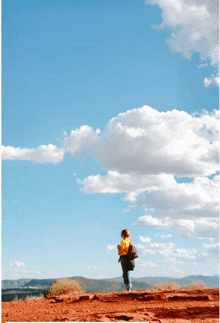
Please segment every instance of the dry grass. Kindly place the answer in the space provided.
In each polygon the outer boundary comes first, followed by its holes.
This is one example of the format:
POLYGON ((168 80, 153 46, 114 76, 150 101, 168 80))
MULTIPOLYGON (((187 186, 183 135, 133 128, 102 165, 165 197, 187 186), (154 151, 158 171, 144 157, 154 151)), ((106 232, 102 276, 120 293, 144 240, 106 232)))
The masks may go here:
POLYGON ((45 298, 43 296, 43 295, 36 296, 32 295, 34 296, 27 296, 26 295, 25 300, 37 300, 45 298))
POLYGON ((179 284, 175 282, 168 282, 166 283, 160 283, 153 286, 155 290, 156 289, 170 289, 174 290, 179 289, 181 288, 179 284))
POLYGON ((181 286, 176 282, 168 282, 166 283, 160 283, 153 286, 155 290, 156 289, 170 289, 174 290, 179 289, 204 289, 208 288, 206 283, 200 282, 194 282, 189 285, 190 286, 183 285, 185 286, 181 286))
POLYGON ((53 283, 50 288, 48 292, 48 296, 52 296, 52 297, 60 295, 65 295, 71 293, 78 292, 82 291, 82 289, 78 282, 74 280, 68 279, 64 278, 66 279, 58 279, 57 283, 53 283))
POLYGON ((204 289, 209 288, 206 286, 208 285, 202 282, 194 282, 188 286, 188 288, 193 289, 204 289))

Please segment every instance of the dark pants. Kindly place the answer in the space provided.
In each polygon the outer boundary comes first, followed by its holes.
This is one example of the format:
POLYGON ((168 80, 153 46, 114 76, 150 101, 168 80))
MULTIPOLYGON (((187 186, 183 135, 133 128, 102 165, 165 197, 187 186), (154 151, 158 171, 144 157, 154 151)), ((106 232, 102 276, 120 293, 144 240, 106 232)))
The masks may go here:
POLYGON ((128 265, 128 261, 129 261, 127 257, 128 256, 121 256, 120 259, 123 273, 122 278, 123 276, 125 286, 129 288, 131 287, 129 276, 128 265))

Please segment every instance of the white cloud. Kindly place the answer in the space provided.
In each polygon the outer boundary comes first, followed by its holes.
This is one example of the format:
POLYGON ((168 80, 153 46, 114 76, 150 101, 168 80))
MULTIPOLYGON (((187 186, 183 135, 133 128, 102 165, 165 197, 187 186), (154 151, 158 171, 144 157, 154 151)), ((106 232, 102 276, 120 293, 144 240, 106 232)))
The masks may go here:
POLYGON ((172 110, 174 111, 160 112, 148 106, 143 106, 142 108, 134 109, 120 114, 116 117, 110 120, 104 132, 100 135, 92 135, 89 131, 88 140, 90 144, 89 149, 85 142, 85 139, 89 130, 85 128, 85 137, 83 143, 81 141, 81 134, 78 142, 74 136, 74 143, 72 136, 66 139, 66 149, 75 153, 78 151, 86 151, 95 158, 98 163, 105 169, 124 173, 147 174, 158 174, 162 173, 171 174, 175 174, 179 176, 185 176, 206 175, 215 173, 218 169, 218 116, 220 112, 216 111, 212 114, 205 113, 200 116, 194 116, 182 111, 172 110), (72 150, 72 146, 77 147, 72 150))
POLYGON ((218 218, 209 218, 187 219, 172 219, 167 217, 160 219, 155 218, 150 215, 146 215, 138 218, 135 224, 137 226, 147 226, 152 227, 158 229, 172 229, 176 232, 180 233, 184 236, 189 238, 194 237, 213 237, 218 236, 219 224, 218 218))
POLYGON ((190 58, 193 52, 198 52, 202 60, 210 59, 212 65, 216 64, 219 59, 218 39, 219 31, 218 0, 207 1, 207 0, 152 0, 148 0, 147 3, 158 5, 162 11, 163 23, 158 27, 162 28, 169 27, 172 32, 168 41, 173 51, 181 53, 185 58, 190 58))
MULTIPOLYGON (((157 218, 171 218, 189 220, 196 218, 196 219, 206 217, 218 217, 218 198, 219 176, 217 176, 212 180, 206 177, 200 177, 196 178, 190 183, 173 183, 173 185, 169 185, 164 184, 164 186, 158 187, 158 190, 149 189, 148 194, 142 195, 137 199, 137 203, 146 208, 146 212, 157 218)), ((183 222, 181 226, 185 226, 183 222)), ((150 220, 154 221, 156 220, 152 219, 150 220)), ((165 226, 165 222, 163 222, 165 226)))
POLYGON ((157 254, 165 257, 166 258, 173 259, 173 261, 176 261, 176 258, 184 261, 199 260, 199 256, 196 254, 198 253, 196 249, 192 248, 193 249, 176 248, 174 243, 162 243, 152 242, 147 244, 147 246, 142 245, 138 244, 136 246, 139 252, 140 252, 145 255, 148 254, 152 255, 156 255, 157 254))
POLYGON ((203 244, 203 247, 206 249, 204 253, 203 254, 203 255, 212 259, 214 258, 215 259, 219 259, 219 250, 220 244, 218 243, 215 243, 211 244, 203 244))
POLYGON ((94 265, 90 265, 88 266, 87 267, 87 268, 92 269, 98 269, 98 267, 94 265))
POLYGON ((93 147, 96 143, 98 139, 98 135, 100 134, 100 130, 99 129, 93 130, 94 129, 89 126, 85 125, 78 128, 76 130, 72 130, 70 136, 66 136, 65 141, 65 151, 69 153, 73 156, 76 156, 86 151, 90 153, 90 149, 93 149, 93 147))
POLYGON ((210 78, 205 78, 204 81, 204 85, 205 87, 209 87, 211 85, 215 85, 219 86, 220 85, 220 81, 219 74, 217 75, 212 74, 210 78))
POLYGON ((35 149, 21 148, 17 147, 17 148, 9 146, 3 146, 1 147, 2 159, 15 160, 23 160, 36 162, 41 163, 58 163, 62 161, 64 157, 64 149, 61 149, 51 144, 47 145, 42 145, 38 147, 35 149))
POLYGON ((10 267, 16 267, 21 268, 19 267, 24 267, 27 265, 23 262, 14 261, 13 263, 9 263, 10 267))
POLYGON ((193 249, 189 250, 187 249, 183 249, 177 248, 173 254, 175 257, 187 259, 191 260, 195 260, 196 258, 197 250, 193 249))
POLYGON ((138 259, 136 261, 136 266, 139 267, 154 268, 159 267, 159 265, 150 261, 145 262, 138 259))
POLYGON ((138 194, 148 190, 158 190, 160 186, 176 184, 173 176, 164 174, 154 175, 127 174, 121 174, 116 171, 108 171, 106 176, 98 175, 93 175, 89 176, 80 182, 83 186, 83 190, 87 193, 120 193, 124 192, 128 193, 124 201, 136 202, 138 194))
MULTIPOLYGON (((215 176, 213 180, 205 177, 201 177, 195 178, 193 182, 189 183, 177 183, 172 175, 167 175, 163 174, 159 175, 140 175, 120 174, 116 172, 108 172, 107 176, 103 176, 99 175, 95 176, 90 176, 83 181, 84 189, 85 192, 94 193, 120 193, 124 192, 126 193, 135 192, 135 199, 130 199, 128 194, 127 200, 134 203, 135 202, 139 205, 145 207, 147 212, 157 217, 182 218, 195 217, 207 217, 208 214, 211 217, 218 217, 218 190, 219 176, 215 176), (139 197, 139 193, 143 193, 139 197), (145 191, 148 194, 143 194, 145 191)), ((157 225, 159 220, 151 217, 147 219, 152 221, 157 225)))
MULTIPOLYGON (((206 60, 210 61, 212 66, 217 67, 219 62, 219 4, 218 0, 171 0, 146 0, 146 3, 154 5, 155 4, 159 6, 162 11, 162 17, 163 21, 161 25, 154 27, 161 29, 166 28, 171 31, 170 37, 167 41, 170 46, 172 51, 180 53, 186 58, 190 58, 194 52, 199 53, 202 61, 206 60)), ((216 77, 212 76, 211 78, 206 78, 203 85, 208 86, 211 84, 219 85, 219 79, 215 80, 216 77)))
POLYGON ((220 245, 219 243, 214 243, 212 244, 203 244, 203 247, 210 250, 218 250, 220 245))
MULTIPOLYGON (((142 108, 134 109, 120 114, 116 117, 111 119, 102 134, 99 129, 95 130, 88 126, 84 126, 71 132, 70 136, 65 137, 64 144, 64 148, 59 148, 51 144, 47 146, 43 145, 35 149, 7 147, 2 146, 2 155, 3 159, 10 159, 29 160, 37 162, 49 162, 56 163, 62 161, 64 157, 64 153, 69 153, 76 157, 83 153, 89 153, 104 169, 121 173, 130 173, 146 175, 155 175, 163 173, 170 174, 174 174, 178 176, 190 176, 207 175, 215 173, 218 169, 218 120, 219 112, 215 110, 213 114, 204 113, 200 116, 191 115, 183 111, 176 110, 164 112, 160 112, 148 106, 143 106, 142 108)), ((134 193, 129 197, 135 199, 134 193)))
POLYGON ((207 61, 206 63, 203 63, 198 66, 198 68, 203 68, 208 66, 208 65, 207 61))
POLYGON ((218 208, 218 182, 219 176, 209 179, 208 175, 214 174, 218 171, 219 143, 219 110, 210 114, 204 111, 201 115, 191 115, 186 112, 176 110, 160 112, 148 106, 127 111, 111 119, 102 134, 99 129, 95 130, 88 126, 84 126, 71 132, 64 140, 64 148, 58 148, 54 145, 42 146, 34 149, 3 147, 2 159, 10 159, 31 160, 37 162, 60 162, 64 157, 64 153, 69 153, 76 158, 83 153, 87 153, 95 159, 107 172, 106 176, 98 174, 89 176, 83 180, 77 179, 78 183, 82 185, 82 190, 87 193, 125 193, 124 200, 134 205, 145 209, 145 215, 137 220, 136 225, 147 225, 157 228, 168 228, 179 229, 187 236, 203 236, 213 237, 213 232, 216 232, 218 208), (181 183, 176 181, 175 176, 182 177, 189 176, 193 179, 191 183, 181 183))
POLYGON ((125 200, 145 208, 147 214, 139 218, 135 225, 148 226, 156 228, 171 228, 179 230, 186 236, 206 236, 211 237, 218 234, 218 186, 219 176, 215 176, 212 180, 206 177, 197 177, 190 183, 177 183, 172 175, 167 174, 153 175, 120 174, 116 172, 109 171, 106 176, 96 175, 90 176, 81 182, 84 187, 84 191, 88 193, 127 193, 125 200), (132 198, 129 196, 132 192, 132 198))
POLYGON ((156 233, 156 237, 158 237, 162 239, 168 238, 172 238, 172 235, 171 234, 163 235, 157 235, 156 233))
POLYGON ((147 243, 151 243, 151 238, 147 237, 139 236, 139 240, 142 242, 147 243))
POLYGON ((111 251, 116 252, 117 252, 117 245, 108 245, 107 247, 107 251, 109 252, 113 252, 111 251))
POLYGON ((205 248, 205 251, 201 254, 205 257, 207 257, 211 259, 215 259, 219 260, 219 243, 214 243, 216 244, 206 245, 204 243, 203 247, 205 248))

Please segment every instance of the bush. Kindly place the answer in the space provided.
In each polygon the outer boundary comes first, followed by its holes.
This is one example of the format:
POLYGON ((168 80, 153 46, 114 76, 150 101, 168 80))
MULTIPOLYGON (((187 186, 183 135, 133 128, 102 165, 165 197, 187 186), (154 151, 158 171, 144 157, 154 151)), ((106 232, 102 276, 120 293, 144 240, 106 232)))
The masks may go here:
POLYGON ((36 296, 32 295, 33 296, 27 296, 26 295, 25 300, 36 300, 44 298, 43 297, 43 295, 36 296))
POLYGON ((52 284, 48 290, 44 294, 45 297, 52 297, 60 295, 65 295, 71 293, 82 291, 82 289, 78 282, 74 280, 68 279, 59 279, 58 278, 57 283, 52 283, 52 284))
POLYGON ((163 283, 157 284, 152 287, 155 289, 174 289, 172 290, 176 289, 180 289, 180 287, 178 283, 174 282, 170 282, 166 283, 163 283))
POLYGON ((194 282, 188 286, 188 288, 193 289, 203 289, 207 288, 207 284, 206 284, 203 282, 194 282))

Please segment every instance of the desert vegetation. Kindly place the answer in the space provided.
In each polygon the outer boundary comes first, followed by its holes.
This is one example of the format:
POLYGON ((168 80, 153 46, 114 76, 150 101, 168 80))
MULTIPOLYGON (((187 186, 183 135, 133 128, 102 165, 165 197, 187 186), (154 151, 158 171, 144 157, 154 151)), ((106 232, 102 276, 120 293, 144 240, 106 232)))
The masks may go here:
POLYGON ((38 296, 31 295, 33 296, 27 296, 26 295, 25 300, 36 300, 43 299, 44 298, 43 294, 38 296))
POLYGON ((58 279, 56 283, 52 283, 52 284, 45 294, 44 296, 47 297, 52 297, 60 295, 63 295, 71 293, 83 291, 80 285, 77 281, 64 278, 66 279, 58 279))
POLYGON ((208 285, 203 282, 194 282, 188 286, 188 288, 193 289, 204 289, 209 288, 206 286, 208 285))
POLYGON ((185 289, 189 288, 190 289, 204 289, 209 288, 206 286, 208 285, 203 282, 194 282, 189 285, 190 286, 183 285, 185 286, 181 286, 176 282, 169 282, 165 283, 162 283, 156 284, 152 287, 155 289, 170 289, 175 290, 184 288, 185 289))
POLYGON ((156 289, 173 289, 171 290, 179 289, 181 288, 179 284, 176 282, 169 282, 165 283, 162 283, 156 284, 153 286, 155 290, 156 289))

